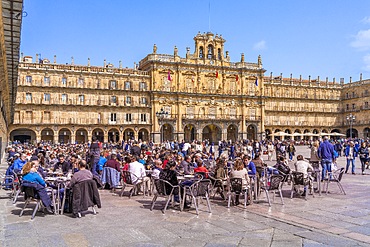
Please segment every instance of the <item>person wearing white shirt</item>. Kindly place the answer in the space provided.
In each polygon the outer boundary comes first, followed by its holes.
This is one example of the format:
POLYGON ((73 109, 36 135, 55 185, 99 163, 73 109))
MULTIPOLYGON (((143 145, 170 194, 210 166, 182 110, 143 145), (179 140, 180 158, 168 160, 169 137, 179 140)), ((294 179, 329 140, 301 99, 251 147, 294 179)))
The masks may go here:
POLYGON ((144 183, 144 189, 146 189, 150 188, 150 179, 146 175, 145 169, 143 164, 137 161, 138 158, 135 156, 133 156, 129 165, 129 172, 134 175, 131 175, 131 179, 133 184, 144 183))

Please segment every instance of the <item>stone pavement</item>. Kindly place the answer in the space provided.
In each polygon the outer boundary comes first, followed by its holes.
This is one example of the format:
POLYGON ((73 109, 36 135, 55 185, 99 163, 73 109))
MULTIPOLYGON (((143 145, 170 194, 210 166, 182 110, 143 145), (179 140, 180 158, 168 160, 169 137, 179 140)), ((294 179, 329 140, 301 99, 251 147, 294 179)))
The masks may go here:
MULTIPOLYGON (((348 195, 339 194, 339 188, 334 184, 329 185, 330 193, 320 196, 316 193, 314 199, 310 194, 306 202, 303 198, 296 197, 290 200, 290 186, 283 186, 285 205, 282 205, 278 196, 270 209, 264 197, 257 203, 250 205, 245 209, 241 206, 235 206, 228 209, 227 203, 219 198, 211 200, 212 214, 208 213, 205 203, 201 203, 199 216, 195 215, 195 210, 180 212, 176 209, 170 208, 164 216, 161 211, 163 199, 159 198, 153 211, 150 210, 151 197, 136 196, 131 199, 127 197, 120 197, 107 191, 101 191, 102 207, 96 216, 89 213, 85 215, 80 219, 73 218, 69 215, 46 215, 39 213, 31 220, 31 209, 21 217, 18 216, 23 203, 23 198, 13 205, 7 197, 7 191, 0 190, 0 246, 275 246, 370 246, 370 201, 367 190, 370 186, 370 175, 344 175, 342 182, 348 195)), ((309 158, 309 149, 305 147, 297 147, 297 153, 309 158)), ((339 160, 339 167, 343 167, 345 160, 342 156, 339 160)), ((360 163, 357 159, 357 173, 359 174, 360 163)))

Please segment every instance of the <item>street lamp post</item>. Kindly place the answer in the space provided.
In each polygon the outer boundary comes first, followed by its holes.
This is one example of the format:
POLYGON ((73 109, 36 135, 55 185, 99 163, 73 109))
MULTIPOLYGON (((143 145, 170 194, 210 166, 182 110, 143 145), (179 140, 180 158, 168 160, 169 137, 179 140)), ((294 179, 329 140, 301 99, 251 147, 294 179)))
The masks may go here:
POLYGON ((350 113, 350 114, 346 116, 346 119, 350 126, 350 138, 353 138, 352 134, 353 122, 355 121, 356 117, 350 113))
MULTIPOLYGON (((168 112, 164 111, 164 110, 162 107, 159 112, 156 112, 156 116, 158 120, 159 126, 161 127, 163 123, 163 119, 167 117, 168 117, 168 112)), ((162 131, 160 127, 161 137, 161 142, 163 142, 163 128, 162 131)))

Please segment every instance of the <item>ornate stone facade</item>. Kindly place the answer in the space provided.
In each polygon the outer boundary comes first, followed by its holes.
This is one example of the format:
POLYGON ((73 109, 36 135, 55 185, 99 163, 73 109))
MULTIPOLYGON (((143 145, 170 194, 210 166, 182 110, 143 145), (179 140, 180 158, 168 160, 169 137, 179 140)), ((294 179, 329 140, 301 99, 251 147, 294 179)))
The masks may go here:
POLYGON ((131 69, 117 68, 105 62, 103 67, 85 66, 70 64, 64 65, 44 59, 40 64, 37 57, 34 63, 31 57, 22 57, 19 68, 18 91, 13 123, 10 128, 9 139, 36 141, 45 140, 55 142, 87 142, 94 134, 104 142, 133 138, 158 142, 164 140, 202 140, 207 139, 213 142, 224 140, 274 138, 276 132, 299 133, 296 138, 303 138, 299 134, 309 133, 334 132, 346 133, 347 127, 344 119, 354 103, 356 107, 352 113, 358 115, 354 128, 363 127, 356 136, 364 137, 365 129, 369 127, 367 101, 369 97, 367 81, 347 84, 310 79, 306 80, 289 78, 265 76, 260 55, 255 63, 246 62, 243 53, 239 62, 230 62, 229 52, 224 50, 225 39, 220 35, 209 33, 199 33, 194 37, 195 45, 194 53, 190 53, 190 48, 186 48, 186 57, 180 57, 176 46, 173 55, 157 53, 158 47, 154 44, 153 52, 141 60, 137 68, 131 69), (355 96, 345 96, 353 91, 355 96), (345 109, 347 103, 349 108, 345 109))

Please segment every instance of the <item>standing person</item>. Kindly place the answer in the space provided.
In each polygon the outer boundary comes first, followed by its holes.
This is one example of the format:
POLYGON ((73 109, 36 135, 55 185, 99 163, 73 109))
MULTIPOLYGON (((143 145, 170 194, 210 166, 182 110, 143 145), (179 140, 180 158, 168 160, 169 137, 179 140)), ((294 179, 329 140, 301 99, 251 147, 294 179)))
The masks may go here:
POLYGON ((345 154, 347 161, 346 169, 345 173, 347 173, 349 168, 350 164, 352 164, 352 174, 355 175, 355 158, 356 158, 358 154, 358 150, 355 145, 353 141, 350 141, 348 145, 347 145, 345 150, 345 154))
POLYGON ((97 170, 97 165, 99 161, 100 157, 100 151, 101 153, 99 142, 96 136, 93 136, 92 138, 92 142, 89 149, 91 171, 93 175, 98 175, 97 170))
POLYGON ((271 141, 270 141, 267 146, 268 158, 269 161, 272 161, 273 152, 275 151, 275 148, 271 141))
POLYGON ((368 160, 369 155, 369 151, 367 145, 366 141, 365 143, 364 141, 361 145, 360 149, 359 150, 359 155, 361 163, 362 173, 362 175, 365 175, 365 167, 366 163, 368 160))
POLYGON ((334 159, 334 146, 329 142, 329 138, 328 136, 324 136, 324 140, 320 145, 318 149, 318 156, 321 160, 322 170, 322 179, 323 181, 325 177, 327 172, 331 172, 331 166, 334 159))
POLYGON ((334 147, 337 152, 340 158, 341 155, 342 157, 342 147, 343 149, 341 142, 337 140, 335 143, 335 146, 334 147))
POLYGON ((289 161, 293 161, 293 157, 294 157, 296 151, 293 141, 291 141, 288 146, 287 148, 289 156, 289 161))

